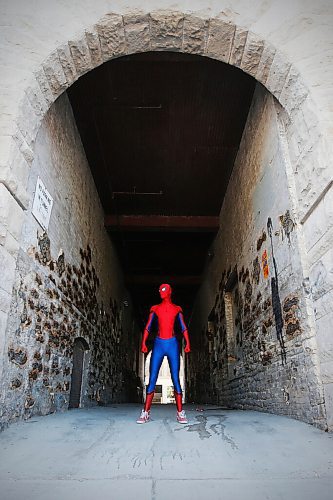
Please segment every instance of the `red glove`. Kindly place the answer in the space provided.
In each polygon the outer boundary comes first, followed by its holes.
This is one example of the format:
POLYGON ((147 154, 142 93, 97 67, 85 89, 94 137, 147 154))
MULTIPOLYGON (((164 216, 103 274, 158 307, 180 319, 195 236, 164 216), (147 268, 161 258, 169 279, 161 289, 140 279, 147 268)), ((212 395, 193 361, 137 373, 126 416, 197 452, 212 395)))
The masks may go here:
POLYGON ((186 329, 183 333, 186 343, 185 347, 184 352, 187 353, 191 352, 191 350, 189 338, 188 332, 186 329))

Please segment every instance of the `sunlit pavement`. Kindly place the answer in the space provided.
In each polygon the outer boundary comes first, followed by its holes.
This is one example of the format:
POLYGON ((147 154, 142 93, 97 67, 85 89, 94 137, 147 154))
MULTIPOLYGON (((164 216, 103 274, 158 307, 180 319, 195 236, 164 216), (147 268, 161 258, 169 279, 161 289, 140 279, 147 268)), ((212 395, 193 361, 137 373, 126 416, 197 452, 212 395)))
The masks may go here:
POLYGON ((32 419, 14 424, 0 434, 0 500, 89 500, 93 499, 138 500, 213 500, 218 499, 229 500, 333 500, 333 436, 304 423, 287 418, 258 412, 225 410, 211 406, 203 407, 205 411, 197 411, 195 406, 186 406, 189 423, 185 425, 177 424, 175 406, 153 406, 152 419, 148 424, 137 425, 136 420, 141 408, 136 405, 117 405, 110 407, 75 410, 32 419))

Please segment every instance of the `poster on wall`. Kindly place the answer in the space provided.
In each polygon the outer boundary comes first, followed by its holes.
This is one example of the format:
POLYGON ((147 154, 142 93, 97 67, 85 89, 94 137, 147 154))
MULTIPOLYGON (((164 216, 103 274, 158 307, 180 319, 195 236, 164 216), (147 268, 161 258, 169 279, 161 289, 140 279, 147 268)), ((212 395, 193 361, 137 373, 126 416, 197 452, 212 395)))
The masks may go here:
POLYGON ((262 263, 263 275, 265 279, 267 279, 269 275, 268 257, 267 252, 266 250, 265 250, 262 255, 262 263))
POLYGON ((53 205, 53 199, 40 178, 38 176, 37 180, 35 193, 32 210, 33 215, 44 230, 48 229, 51 213, 53 205))

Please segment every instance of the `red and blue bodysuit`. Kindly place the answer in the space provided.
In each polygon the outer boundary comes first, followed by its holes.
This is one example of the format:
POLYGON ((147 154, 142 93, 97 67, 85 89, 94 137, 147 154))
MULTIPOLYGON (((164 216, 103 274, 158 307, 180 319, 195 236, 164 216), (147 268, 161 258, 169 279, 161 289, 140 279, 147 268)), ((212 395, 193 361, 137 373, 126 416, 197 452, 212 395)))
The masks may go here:
POLYGON ((175 399, 178 412, 182 412, 182 391, 179 378, 180 360, 180 355, 178 342, 174 330, 175 323, 178 321, 186 342, 185 351, 186 353, 190 352, 190 345, 188 333, 181 307, 172 303, 171 298, 172 291, 170 285, 166 284, 161 284, 159 291, 162 301, 160 304, 151 307, 149 317, 144 331, 141 349, 143 353, 148 351, 146 341, 155 320, 158 324, 158 333, 154 341, 150 364, 150 377, 147 389, 144 411, 149 412, 151 407, 158 375, 164 356, 167 356, 174 388, 175 399))

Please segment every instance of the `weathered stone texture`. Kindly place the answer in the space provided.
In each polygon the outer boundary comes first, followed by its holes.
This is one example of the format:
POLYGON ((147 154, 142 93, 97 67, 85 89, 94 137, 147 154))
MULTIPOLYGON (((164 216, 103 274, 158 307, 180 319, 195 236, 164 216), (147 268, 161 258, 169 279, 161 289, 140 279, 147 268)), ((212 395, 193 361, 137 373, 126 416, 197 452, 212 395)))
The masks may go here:
POLYGON ((96 67, 101 64, 103 63, 102 51, 98 34, 93 31, 89 31, 87 30, 85 34, 87 40, 87 44, 89 48, 90 52, 90 55, 93 66, 96 67))
MULTIPOLYGON (((323 382, 325 400, 326 408, 327 408, 328 422, 329 427, 332 428, 332 419, 333 403, 332 396, 333 374, 333 349, 332 330, 333 318, 332 307, 328 307, 326 311, 321 308, 321 315, 316 318, 317 335, 321 374, 323 382)), ((328 303, 332 304, 332 295, 333 287, 324 296, 327 302, 328 303)), ((331 270, 333 268, 331 260, 331 270)), ((322 304, 322 300, 318 302, 322 304)), ((316 300, 315 307, 317 302, 316 300)))
POLYGON ((310 275, 312 286, 312 296, 315 301, 319 300, 333 289, 333 251, 331 246, 321 257, 319 260, 312 264, 310 271, 310 275))
POLYGON ((11 255, 15 256, 18 249, 18 243, 20 236, 23 219, 23 210, 16 202, 10 193, 3 184, 0 184, 0 226, 3 230, 3 240, 1 243, 4 247, 11 255), (14 242, 16 243, 13 249, 14 242))
POLYGON ((72 55, 69 44, 64 44, 64 45, 60 47, 57 49, 59 60, 62 66, 65 75, 68 82, 74 82, 77 78, 77 71, 73 60, 72 55))
POLYGON ((295 68, 291 66, 285 83, 280 96, 279 100, 281 104, 290 115, 296 110, 300 108, 303 103, 308 95, 308 90, 305 86, 299 73, 295 68))
POLYGON ((263 49, 255 78, 264 85, 266 84, 270 71, 271 66, 275 56, 276 49, 266 42, 263 49))
POLYGON ((90 54, 90 51, 84 34, 81 39, 69 41, 68 45, 69 45, 70 50, 77 73, 78 77, 90 70, 93 65, 90 54))
MULTIPOLYGON (((15 5, 3 13, 3 27, 7 35, 3 39, 3 77, 1 81, 0 166, 0 180, 12 194, 20 207, 28 208, 29 202, 26 186, 30 166, 35 156, 34 143, 41 120, 48 108, 63 91, 82 73, 113 57, 137 50, 180 50, 207 55, 240 67, 244 62, 244 70, 252 74, 278 98, 287 111, 286 126, 291 163, 295 173, 301 220, 303 224, 315 296, 317 319, 323 318, 328 312, 331 291, 326 288, 317 293, 318 283, 315 275, 321 265, 330 273, 329 261, 326 255, 333 240, 330 224, 331 214, 325 217, 326 229, 317 213, 321 213, 321 200, 331 182, 331 121, 331 81, 332 63, 329 25, 326 18, 332 4, 327 0, 313 3, 295 5, 294 20, 288 27, 288 37, 284 25, 284 15, 280 20, 271 18, 270 12, 277 13, 276 9, 263 9, 265 18, 255 19, 258 40, 265 40, 259 63, 258 56, 261 47, 250 41, 251 15, 248 3, 236 1, 229 14, 222 4, 211 8, 209 39, 206 17, 199 12, 203 5, 191 6, 194 14, 166 11, 120 16, 124 6, 116 3, 113 7, 119 14, 105 14, 105 4, 98 0, 78 10, 75 19, 68 15, 66 2, 55 2, 52 9, 44 9, 45 22, 41 23, 39 17, 40 9, 31 10, 29 3, 15 5), (77 33, 85 33, 70 49, 67 40, 76 40, 77 33), (304 22, 305 18, 311 20, 313 30, 304 22), (217 19, 223 9, 225 18, 217 19), (20 32, 11 28, 20 24, 20 32), (303 39, 308 50, 300 46, 303 39), (15 33, 15 42, 10 36, 10 32, 15 33), (317 239, 314 245, 312 235, 317 239)), ((5 270, 0 279, 0 289, 11 292, 13 281, 11 260, 18 250, 16 238, 4 223, 0 228, 0 261, 5 270)), ((246 220, 246 228, 262 235, 265 223, 259 229, 257 219, 248 218, 249 210, 239 207, 239 220, 246 220)), ((326 400, 331 402, 331 426, 333 412, 332 383, 326 383, 326 400)), ((286 252, 279 254, 279 261, 284 267, 284 277, 288 272, 286 252)), ((252 254, 244 263, 244 269, 251 269, 253 262, 259 255, 252 254)), ((78 257, 73 246, 65 254, 70 263, 78 257)), ((246 192, 253 183, 249 175, 240 192, 246 192)), ((275 209, 274 228, 280 215, 285 214, 286 205, 279 215, 275 209)), ((234 225, 229 235, 234 238, 238 233, 238 227, 234 225)), ((71 208, 65 206, 64 213, 71 221, 71 208)), ((305 399, 294 391, 295 404, 305 399)), ((260 2, 254 2, 253 7, 256 12, 261 11, 260 2)), ((241 175, 234 173, 235 184, 240 185, 241 175)), ((307 414, 307 404, 302 411, 300 404, 296 412, 307 414)), ((187 5, 180 3, 176 9, 186 11, 187 5)), ((296 278, 292 275, 290 282, 296 291, 296 278)), ((58 237, 65 242, 69 234, 65 232, 58 237)), ((258 150, 249 152, 259 161, 258 150)), ((227 250, 228 258, 234 254, 234 247, 227 250)), ((1 329, 2 334, 6 321, 2 315, 1 329)), ((32 399, 26 399, 27 408, 33 405, 32 399)), ((55 244, 55 232, 51 238, 51 246, 55 244)), ((308 330, 301 325, 303 337, 308 330)), ((269 355, 261 351, 267 363, 269 355)), ((282 284, 287 295, 288 285, 282 284)), ((261 374, 256 379, 261 385, 261 374)), ((284 391, 283 402, 288 397, 284 391)), ((254 207, 259 198, 255 196, 254 207)), ((11 385, 17 388, 17 381, 11 385)), ((211 296, 216 292, 208 291, 211 296)), ((261 184, 265 185, 265 176, 261 184)))
POLYGON ((142 52, 150 50, 151 46, 150 41, 150 19, 149 15, 139 14, 129 14, 124 16, 124 26, 126 42, 126 52, 129 53, 142 52))
POLYGON ((270 67, 269 73, 265 84, 268 90, 278 99, 286 82, 289 72, 291 65, 289 61, 280 52, 276 51, 272 63, 270 67))
POLYGON ((212 247, 213 261, 207 265, 190 328, 195 336, 192 357, 189 362, 188 393, 191 400, 209 401, 235 408, 255 409, 289 415, 325 428, 326 417, 313 324, 309 321, 307 297, 304 292, 298 232, 300 228, 295 223, 286 171, 285 160, 273 98, 258 85, 254 98, 221 213, 221 225, 219 235, 212 247), (215 335, 208 334, 207 317, 215 322, 215 335), (232 299, 232 308, 228 304, 232 299), (233 339, 228 338, 233 332, 233 339))
POLYGON ((181 49, 183 36, 184 15, 182 13, 169 11, 155 11, 150 14, 151 47, 153 51, 155 49, 174 50, 181 49))
POLYGON ((137 331, 133 331, 131 305, 124 310, 123 299, 128 299, 115 253, 103 225, 104 216, 75 125, 71 109, 66 94, 52 106, 37 137, 36 152, 29 179, 30 204, 26 213, 22 234, 16 217, 23 218, 23 212, 4 190, 1 197, 11 214, 3 220, 4 238, 11 234, 20 242, 19 256, 12 257, 0 246, 1 263, 4 267, 9 288, 0 291, 1 308, 8 308, 8 300, 14 287, 8 325, 1 324, 1 334, 7 331, 4 346, 4 376, 2 381, 1 424, 17 417, 28 418, 32 415, 67 409, 71 386, 73 343, 76 337, 84 338, 89 346, 83 380, 82 405, 135 399, 136 378, 133 369, 137 343, 137 331), (44 233, 30 212, 37 175, 42 178, 55 200, 48 233, 44 233))
MULTIPOLYGON (((11 150, 10 161, 5 169, 1 169, 2 177, 1 182, 7 187, 17 204, 17 200, 19 200, 19 205, 25 208, 27 207, 29 198, 26 190, 28 177, 30 168, 30 164, 31 159, 29 155, 29 151, 28 150, 25 158, 21 150, 15 141, 15 138, 8 136, 8 145, 11 150)), ((3 143, 4 142, 0 141, 0 148, 3 143)))
POLYGON ((248 31, 240 27, 236 26, 230 55, 229 62, 232 65, 239 67, 241 63, 246 42, 248 34, 248 31))
MULTIPOLYGON (((33 148, 33 141, 32 139, 29 145, 26 141, 20 129, 16 129, 16 130, 13 136, 13 140, 15 144, 12 151, 12 155, 11 162, 15 170, 15 163, 17 154, 19 150, 29 166, 30 166, 33 160, 34 155, 33 148)), ((25 186, 20 186, 18 181, 18 189, 20 187, 24 189, 27 187, 25 186)), ((24 177, 23 181, 27 180, 24 177)))
POLYGON ((34 143, 42 118, 42 114, 37 114, 32 106, 27 94, 25 94, 21 102, 19 107, 18 126, 18 130, 16 130, 15 135, 16 141, 25 157, 26 157, 27 161, 31 162, 33 158, 33 151, 34 143))
POLYGON ((52 93, 50 86, 43 68, 38 70, 35 74, 36 80, 46 101, 48 105, 49 106, 53 103, 55 99, 52 93))
POLYGON ((332 174, 328 163, 330 159, 325 150, 325 144, 322 140, 318 140, 315 144, 312 144, 301 153, 296 164, 295 173, 295 180, 298 197, 300 219, 306 220, 311 212, 313 207, 318 201, 329 184, 332 180, 332 174))
POLYGON ((123 20, 122 16, 112 13, 105 16, 96 24, 95 28, 99 36, 103 60, 106 61, 113 57, 121 55, 126 53, 126 44, 123 20))
POLYGON ((257 36, 249 31, 247 38, 240 66, 241 69, 252 76, 256 77, 258 67, 259 65, 264 47, 264 42, 257 36))
POLYGON ((235 31, 235 25, 224 21, 219 19, 210 19, 209 24, 209 30, 207 43, 206 48, 206 54, 211 57, 215 58, 224 62, 228 62, 229 60, 231 49, 235 31))
POLYGON ((186 15, 184 19, 183 34, 183 41, 182 50, 188 53, 204 54, 205 48, 207 42, 209 21, 197 17, 192 15, 186 15))
MULTIPOLYGON (((9 293, 2 289, 0 291, 0 311, 3 311, 1 312, 6 313, 9 309, 10 307, 11 297, 9 293)), ((3 333, 5 330, 4 328, 3 333)))
POLYGON ((44 72, 48 82, 50 88, 53 95, 53 101, 68 87, 68 83, 61 64, 59 58, 57 51, 56 51, 50 55, 44 63, 43 66, 44 72))
POLYGON ((0 258, 2 274, 1 287, 4 290, 8 293, 11 293, 12 290, 13 280, 15 272, 15 264, 16 256, 12 256, 3 246, 0 246, 0 258))
MULTIPOLYGON (((114 3, 114 10, 119 13, 105 15, 105 4, 98 0, 93 4, 75 10, 75 16, 68 15, 66 2, 55 4, 52 9, 44 9, 45 22, 40 22, 38 5, 35 9, 13 7, 10 11, 2 13, 4 17, 3 28, 6 33, 4 40, 4 69, 2 95, 5 107, 10 111, 2 114, 2 122, 9 133, 16 119, 15 107, 22 99, 29 77, 29 72, 39 72, 43 64, 48 77, 38 76, 41 88, 50 105, 65 87, 73 81, 74 73, 73 63, 68 56, 68 43, 62 41, 71 40, 79 33, 87 33, 78 43, 85 45, 87 40, 92 61, 91 69, 101 63, 101 43, 103 47, 104 60, 134 50, 135 45, 138 51, 147 46, 147 23, 136 20, 149 16, 149 12, 128 14, 133 8, 130 1, 122 18, 120 14, 124 7, 114 3), (129 17, 128 37, 133 28, 133 39, 126 41, 124 31, 124 20, 129 17), (88 23, 95 24, 99 29, 100 42, 94 28, 90 29, 88 23), (17 70, 16 60, 20 60, 22 70, 17 70), (15 31, 9 27, 20 24, 20 29, 15 31), (9 88, 11 97, 8 101, 9 88), (10 31, 16 34, 10 36, 10 31)), ((299 5, 295 7, 294 20, 288 27, 287 38, 284 15, 276 19, 276 9, 259 7, 260 1, 253 4, 253 12, 260 13, 255 25, 257 29, 256 36, 266 41, 256 76, 264 85, 268 76, 268 88, 277 96, 281 94, 288 110, 292 110, 303 97, 303 80, 320 105, 317 110, 329 124, 331 109, 330 102, 331 67, 330 47, 325 38, 331 34, 325 17, 331 6, 328 0, 321 0, 320 5, 299 5), (288 60, 301 71, 301 79, 285 85, 283 77, 288 78, 284 65, 288 66, 288 60), (271 57, 276 48, 284 51, 279 56, 281 60, 273 62, 273 69, 270 76, 271 57), (305 42, 310 54, 300 50, 297 44, 305 42), (312 30, 308 31, 308 25, 301 22, 305 17, 311 20, 312 30), (270 48, 268 41, 274 39, 274 47, 270 48), (260 18, 264 11, 265 19, 260 18)), ((206 41, 206 31, 200 32, 199 24, 205 23, 200 5, 192 5, 193 14, 184 14, 170 10, 153 12, 151 19, 152 29, 151 33, 157 42, 156 49, 181 49, 182 45, 193 53, 196 46, 201 54, 206 41), (191 42, 188 38, 190 31, 185 28, 193 20, 191 42), (186 19, 182 28, 182 18, 186 19), (165 29, 170 32, 163 35, 165 29)), ((224 8, 223 3, 209 10, 213 24, 236 25, 230 58, 231 64, 240 65, 245 39, 251 26, 249 5, 236 1, 232 11, 224 8), (222 12, 223 18, 219 21, 222 12)), ((215 45, 213 32, 210 38, 212 57, 225 58, 231 40, 222 28, 223 43, 215 45)), ((88 55, 84 47, 83 67, 85 72, 88 55)), ((187 12, 188 7, 179 3, 177 10, 187 12)))
POLYGON ((310 264, 317 262, 322 258, 324 254, 332 248, 333 232, 333 184, 322 198, 317 206, 316 210, 314 210, 303 224, 306 248, 308 255, 310 264))
POLYGON ((48 109, 48 105, 44 96, 39 86, 35 80, 30 87, 28 86, 25 92, 29 101, 37 116, 43 118, 46 113, 48 109))

